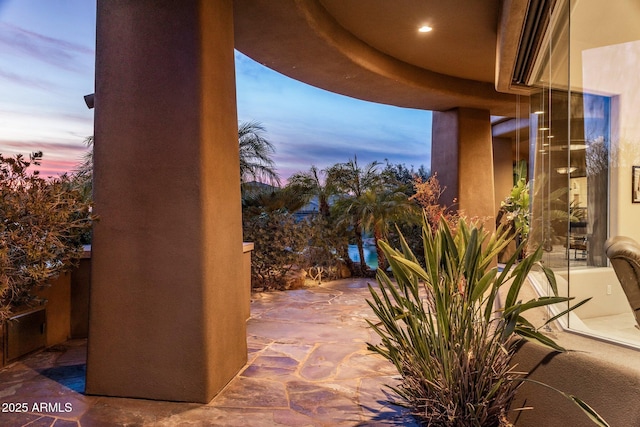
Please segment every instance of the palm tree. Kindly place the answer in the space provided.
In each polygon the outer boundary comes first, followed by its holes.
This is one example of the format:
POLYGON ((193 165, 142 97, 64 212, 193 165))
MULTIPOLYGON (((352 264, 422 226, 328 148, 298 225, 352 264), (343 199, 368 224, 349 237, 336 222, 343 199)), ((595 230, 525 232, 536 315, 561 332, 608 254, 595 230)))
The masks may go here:
POLYGON ((416 224, 420 221, 420 213, 417 204, 411 202, 405 193, 392 188, 388 188, 382 191, 369 190, 362 195, 359 199, 355 199, 352 205, 352 209, 362 218, 363 230, 372 232, 374 239, 378 260, 378 268, 386 271, 387 263, 385 257, 379 242, 382 240, 388 240, 390 223, 404 221, 409 223, 416 224))
POLYGON ((334 259, 337 255, 352 274, 355 273, 353 261, 349 258, 349 248, 346 228, 343 223, 339 223, 333 216, 330 204, 331 199, 340 194, 336 185, 334 173, 331 172, 332 168, 320 170, 313 164, 308 172, 298 172, 294 174, 289 178, 287 187, 295 188, 299 192, 306 195, 308 201, 315 197, 317 197, 321 219, 317 222, 322 230, 316 234, 315 240, 321 242, 320 247, 327 249, 326 254, 332 254, 327 257, 334 259))
POLYGON ((288 180, 288 186, 296 189, 307 196, 307 201, 311 200, 313 197, 317 197, 319 206, 319 211, 322 216, 326 218, 330 215, 330 207, 329 202, 331 197, 337 194, 337 189, 332 175, 328 174, 326 170, 320 170, 313 164, 308 172, 298 172, 292 175, 288 180), (321 178, 324 174, 324 179, 321 178))
POLYGON ((92 198, 93 163, 93 154, 94 136, 88 136, 84 142, 88 149, 86 153, 85 153, 81 162, 72 173, 73 181, 79 191, 83 194, 84 200, 91 200, 92 198))
POLYGON ((280 186, 280 180, 275 168, 275 164, 271 157, 275 150, 275 146, 262 135, 267 131, 260 123, 253 121, 239 123, 238 131, 241 183, 244 184, 251 180, 264 180, 273 185, 280 186))
POLYGON ((327 173, 336 187, 345 197, 336 203, 334 208, 338 210, 343 221, 347 221, 352 227, 360 259, 360 266, 363 273, 368 269, 364 255, 363 232, 363 218, 358 209, 356 209, 354 203, 360 203, 359 201, 367 191, 374 191, 382 186, 383 182, 382 175, 378 172, 377 168, 380 163, 375 161, 368 164, 364 169, 359 166, 357 160, 357 155, 345 163, 340 163, 335 165, 328 169, 327 173))
MULTIPOLYGON (((259 122, 250 121, 240 123, 238 130, 241 184, 245 184, 250 179, 267 181, 273 185, 280 186, 280 180, 275 168, 275 164, 271 157, 275 150, 275 146, 262 135, 267 131, 259 122)), ((92 190, 93 162, 93 153, 94 135, 85 139, 85 144, 89 148, 82 161, 74 171, 75 180, 82 191, 90 199, 92 190)))
POLYGON ((265 212, 281 211, 294 212, 302 208, 307 202, 306 196, 295 189, 288 186, 283 188, 274 188, 270 190, 248 192, 242 197, 243 209, 250 209, 265 212))

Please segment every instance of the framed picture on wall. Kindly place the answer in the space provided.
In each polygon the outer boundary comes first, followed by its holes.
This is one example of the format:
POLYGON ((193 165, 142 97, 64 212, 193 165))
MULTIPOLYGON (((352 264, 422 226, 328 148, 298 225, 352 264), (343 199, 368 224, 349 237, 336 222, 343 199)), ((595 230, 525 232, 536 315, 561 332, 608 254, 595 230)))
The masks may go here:
POLYGON ((632 203, 640 203, 640 166, 633 166, 632 173, 632 203))

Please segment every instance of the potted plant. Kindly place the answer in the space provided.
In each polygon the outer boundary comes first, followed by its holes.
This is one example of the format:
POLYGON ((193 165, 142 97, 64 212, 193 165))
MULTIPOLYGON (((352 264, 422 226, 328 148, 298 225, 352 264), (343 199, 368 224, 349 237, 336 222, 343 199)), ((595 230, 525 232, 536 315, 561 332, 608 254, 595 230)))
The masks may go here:
MULTIPOLYGON (((33 293, 39 288, 46 286, 59 275, 73 266, 83 253, 81 238, 90 229, 93 217, 90 212, 90 203, 75 186, 73 179, 67 175, 46 179, 40 177, 38 171, 29 171, 31 164, 38 164, 43 154, 39 152, 31 155, 29 162, 21 155, 6 157, 0 155, 0 322, 6 335, 8 320, 18 313, 45 303, 33 293)), ((5 346, 3 354, 7 354, 7 339, 3 339, 5 346)))
MULTIPOLYGON (((397 403, 410 408, 414 416, 424 425, 443 426, 509 426, 507 412, 520 385, 527 380, 525 373, 517 372, 511 361, 519 342, 524 339, 536 341, 558 351, 565 351, 549 337, 539 332, 540 328, 587 301, 582 301, 538 327, 526 320, 524 313, 531 309, 570 300, 559 296, 553 272, 541 265, 556 296, 536 298, 523 303, 518 297, 530 270, 541 260, 542 251, 540 247, 517 263, 518 254, 526 244, 525 238, 502 270, 494 265, 497 254, 514 239, 516 234, 502 228, 490 236, 482 228, 459 219, 455 235, 444 219, 433 233, 427 225, 423 226, 424 259, 419 262, 402 238, 400 252, 383 242, 382 246, 389 261, 395 282, 383 271, 378 271, 379 292, 370 286, 372 299, 369 304, 380 321, 369 325, 382 338, 379 344, 369 344, 369 349, 393 362, 401 376, 400 384, 391 388, 399 398, 397 403)), ((582 408, 591 419, 601 426, 608 425, 594 411, 578 398, 562 393, 582 408)))

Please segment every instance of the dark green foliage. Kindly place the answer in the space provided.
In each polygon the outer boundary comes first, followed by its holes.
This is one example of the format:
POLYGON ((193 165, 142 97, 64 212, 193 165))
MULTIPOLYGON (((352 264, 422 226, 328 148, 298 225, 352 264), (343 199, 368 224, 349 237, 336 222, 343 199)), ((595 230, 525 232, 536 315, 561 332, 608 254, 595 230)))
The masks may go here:
POLYGON ((345 258, 344 251, 348 251, 348 244, 347 233, 335 224, 332 224, 330 219, 321 215, 317 215, 309 220, 311 225, 308 246, 305 250, 303 265, 311 277, 319 281, 326 280, 331 280, 340 278, 340 269, 343 265, 348 268, 349 261, 345 258))
MULTIPOLYGON (((91 228, 92 218, 90 211, 90 203, 79 189, 73 179, 66 175, 53 179, 44 180, 36 172, 29 173, 28 168, 32 164, 19 155, 13 158, 0 156, 0 320, 4 320, 15 306, 27 304, 34 299, 29 293, 37 287, 45 285, 63 271, 70 268, 79 258, 82 253, 82 238, 91 228)), ((31 159, 37 161, 41 157, 41 153, 31 159)))
POLYGON ((296 188, 288 187, 282 188, 272 187, 274 188, 261 190, 245 191, 242 199, 243 211, 249 213, 249 215, 254 215, 258 212, 264 211, 269 212, 280 210, 284 210, 288 212, 294 212, 302 208, 307 202, 305 196, 299 192, 296 188))
POLYGON ((416 171, 413 166, 408 167, 404 164, 392 164, 385 158, 385 166, 381 173, 390 181, 397 183, 398 190, 405 191, 409 197, 414 194, 414 182, 416 179, 420 179, 425 182, 431 175, 430 171, 428 170, 422 164, 416 171))
POLYGON ((243 220, 244 239, 254 243, 254 251, 252 255, 252 264, 251 268, 252 284, 253 289, 270 290, 282 290, 288 287, 286 276, 294 268, 303 264, 303 254, 308 242, 311 226, 309 222, 304 220, 297 223, 293 215, 282 209, 269 212, 262 212, 252 215, 245 213, 243 220))

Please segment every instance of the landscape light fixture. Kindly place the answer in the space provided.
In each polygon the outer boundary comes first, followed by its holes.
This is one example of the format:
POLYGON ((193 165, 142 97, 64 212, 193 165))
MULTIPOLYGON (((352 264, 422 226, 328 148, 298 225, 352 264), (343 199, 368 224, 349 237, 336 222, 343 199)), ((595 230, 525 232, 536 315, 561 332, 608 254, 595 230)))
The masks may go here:
POLYGON ((94 100, 95 94, 93 93, 84 96, 84 100, 89 110, 94 108, 94 100))

